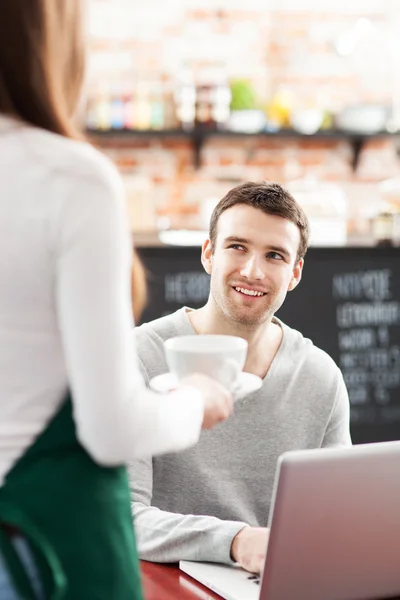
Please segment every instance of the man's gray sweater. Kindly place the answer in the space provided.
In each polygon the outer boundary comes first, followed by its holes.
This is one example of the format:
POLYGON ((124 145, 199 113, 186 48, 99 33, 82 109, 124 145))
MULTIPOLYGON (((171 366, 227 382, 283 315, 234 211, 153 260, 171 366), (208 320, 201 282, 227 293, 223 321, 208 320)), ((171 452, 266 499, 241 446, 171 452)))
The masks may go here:
MULTIPOLYGON (((341 372, 330 357, 297 332, 276 319, 283 329, 282 342, 260 389, 234 404, 234 415, 211 431, 203 431, 198 445, 181 453, 134 461, 129 468, 133 512, 139 553, 142 559, 158 562, 174 562, 180 559, 231 563, 230 550, 232 539, 244 525, 267 526, 277 458, 284 452, 290 450, 346 445, 351 443, 349 429, 349 400, 341 372)), ((163 342, 171 336, 195 334, 184 307, 173 314, 156 320, 135 329, 136 346, 142 370, 147 382, 155 376, 168 371, 164 355, 163 342)))

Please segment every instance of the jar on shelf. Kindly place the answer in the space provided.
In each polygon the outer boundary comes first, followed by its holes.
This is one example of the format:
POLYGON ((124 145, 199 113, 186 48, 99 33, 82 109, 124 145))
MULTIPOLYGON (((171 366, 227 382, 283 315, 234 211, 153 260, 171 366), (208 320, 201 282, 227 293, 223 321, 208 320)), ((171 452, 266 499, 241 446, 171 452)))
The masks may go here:
POLYGON ((391 213, 392 219, 392 239, 393 245, 400 246, 400 178, 391 178, 380 183, 379 187, 380 199, 386 208, 386 212, 391 213))
POLYGON ((372 221, 372 231, 374 242, 376 246, 393 246, 394 222, 394 216, 392 212, 387 211, 383 211, 376 214, 372 221))

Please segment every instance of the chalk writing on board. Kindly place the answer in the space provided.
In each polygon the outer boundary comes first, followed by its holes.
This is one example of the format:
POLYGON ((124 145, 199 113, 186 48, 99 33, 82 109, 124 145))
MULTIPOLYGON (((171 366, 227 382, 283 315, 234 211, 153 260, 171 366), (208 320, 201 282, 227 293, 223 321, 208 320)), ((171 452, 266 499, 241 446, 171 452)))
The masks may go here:
POLYGON ((393 299, 391 283, 393 276, 392 269, 386 268, 347 273, 335 274, 332 281, 332 294, 336 303, 336 322, 338 330, 339 363, 349 392, 352 422, 372 423, 377 420, 384 422, 400 421, 400 406, 395 402, 394 393, 400 386, 400 346, 392 340, 393 328, 400 326, 400 302, 393 299))
POLYGON ((209 292, 210 278, 208 274, 201 272, 191 271, 166 274, 164 278, 165 292, 165 300, 168 302, 174 302, 180 304, 185 304, 206 302, 208 298, 209 292))

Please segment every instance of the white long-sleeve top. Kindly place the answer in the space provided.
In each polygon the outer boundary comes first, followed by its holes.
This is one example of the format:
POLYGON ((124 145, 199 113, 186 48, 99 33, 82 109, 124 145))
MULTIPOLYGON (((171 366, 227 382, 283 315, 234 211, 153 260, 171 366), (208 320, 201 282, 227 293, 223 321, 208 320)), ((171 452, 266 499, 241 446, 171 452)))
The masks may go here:
POLYGON ((32 443, 60 407, 68 389, 72 392, 74 417, 79 441, 96 461, 105 465, 122 464, 136 456, 181 450, 198 441, 204 409, 203 397, 194 387, 161 396, 148 390, 138 368, 132 328, 133 324, 130 295, 131 239, 126 218, 122 183, 115 169, 107 159, 87 144, 70 140, 43 130, 24 125, 8 117, 0 116, 0 483, 15 462, 32 443))

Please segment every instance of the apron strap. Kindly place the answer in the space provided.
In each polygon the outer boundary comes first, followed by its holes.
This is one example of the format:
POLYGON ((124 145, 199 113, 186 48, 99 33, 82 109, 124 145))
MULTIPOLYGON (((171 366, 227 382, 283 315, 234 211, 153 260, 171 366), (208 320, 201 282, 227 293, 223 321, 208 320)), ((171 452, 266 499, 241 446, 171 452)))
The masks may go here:
POLYGON ((12 583, 22 600, 39 600, 33 588, 30 580, 26 572, 25 567, 18 553, 15 548, 11 538, 0 526, 0 549, 12 583))
MULTIPOLYGON (((67 581, 65 573, 61 563, 51 544, 41 532, 27 516, 14 508, 7 505, 6 511, 4 511, 4 504, 0 502, 0 520, 5 524, 17 527, 21 534, 30 544, 33 550, 33 555, 37 554, 37 558, 43 563, 44 562, 51 575, 51 588, 48 600, 63 600, 66 592, 67 585, 67 581)), ((24 566, 9 536, 0 526, 0 549, 4 556, 4 559, 15 587, 24 600, 39 600, 33 588, 24 566)), ((40 568, 38 568, 39 576, 41 575, 40 568)))

